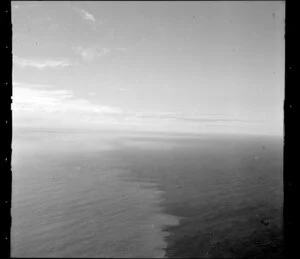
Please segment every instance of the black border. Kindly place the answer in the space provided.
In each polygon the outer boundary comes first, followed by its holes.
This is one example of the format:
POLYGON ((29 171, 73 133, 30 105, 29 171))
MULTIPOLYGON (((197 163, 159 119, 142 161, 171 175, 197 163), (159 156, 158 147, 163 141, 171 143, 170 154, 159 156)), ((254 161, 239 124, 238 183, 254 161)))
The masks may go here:
POLYGON ((0 10, 0 19, 1 37, 0 42, 1 56, 0 61, 2 64, 0 82, 1 91, 0 96, 0 127, 1 131, 0 140, 0 173, 1 177, 0 198, 0 254, 0 258, 10 258, 11 242, 11 204, 12 182, 11 157, 12 151, 11 147, 12 141, 12 113, 11 109, 12 95, 12 34, 11 11, 11 3, 9 0, 1 1, 0 10))
POLYGON ((295 199, 297 196, 297 183, 299 183, 297 175, 297 166, 299 143, 299 136, 300 130, 296 120, 300 118, 299 113, 299 104, 297 104, 298 93, 297 76, 297 55, 297 47, 299 47, 299 34, 297 38, 296 32, 300 30, 297 25, 297 9, 294 1, 285 1, 286 4, 285 9, 286 13, 285 18, 285 89, 284 112, 284 171, 283 175, 284 183, 284 207, 283 211, 284 225, 285 255, 285 258, 292 258, 299 253, 297 248, 298 244, 297 243, 299 232, 297 233, 298 226, 297 222, 297 218, 300 219, 297 212, 297 203, 295 199))

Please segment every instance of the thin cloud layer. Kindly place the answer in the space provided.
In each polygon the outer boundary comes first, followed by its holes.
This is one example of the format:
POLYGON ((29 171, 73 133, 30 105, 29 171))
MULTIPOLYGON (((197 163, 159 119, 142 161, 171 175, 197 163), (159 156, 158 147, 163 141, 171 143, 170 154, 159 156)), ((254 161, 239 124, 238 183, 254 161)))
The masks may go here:
POLYGON ((42 88, 40 89, 47 88, 45 89, 50 88, 51 88, 55 87, 53 85, 45 84, 34 84, 22 83, 17 81, 13 81, 13 87, 16 88, 14 87, 32 88, 36 89, 37 88, 42 88))
POLYGON ((14 56, 13 59, 13 63, 19 66, 24 68, 27 67, 33 67, 42 70, 46 68, 59 68, 68 67, 74 65, 72 63, 65 59, 59 60, 50 60, 52 59, 42 60, 28 59, 17 57, 19 56, 14 56))
POLYGON ((241 123, 250 122, 248 121, 239 119, 231 118, 222 118, 224 119, 218 118, 214 118, 196 117, 186 117, 182 118, 178 118, 181 120, 191 122, 196 122, 194 123, 200 122, 217 123, 221 122, 230 123, 241 123))
POLYGON ((195 123, 247 123, 251 123, 248 121, 236 118, 221 118, 215 117, 215 118, 200 116, 192 116, 182 113, 162 112, 158 112, 156 113, 136 113, 135 116, 136 118, 149 119, 168 120, 172 120, 188 122, 195 123))
POLYGON ((34 121, 38 124, 39 118, 49 118, 49 122, 55 120, 63 123, 72 125, 85 123, 85 125, 107 125, 124 126, 129 125, 133 126, 154 127, 171 127, 171 125, 178 125, 181 127, 190 127, 187 125, 204 126, 210 125, 221 126, 219 125, 228 126, 232 125, 241 126, 245 125, 250 122, 234 118, 215 118, 200 116, 189 116, 188 114, 172 112, 149 112, 125 111, 117 107, 113 107, 105 105, 100 105, 83 98, 77 98, 73 91, 65 89, 60 89, 51 85, 22 83, 14 81, 14 88, 12 108, 17 117, 22 114, 22 118, 27 120, 34 121))

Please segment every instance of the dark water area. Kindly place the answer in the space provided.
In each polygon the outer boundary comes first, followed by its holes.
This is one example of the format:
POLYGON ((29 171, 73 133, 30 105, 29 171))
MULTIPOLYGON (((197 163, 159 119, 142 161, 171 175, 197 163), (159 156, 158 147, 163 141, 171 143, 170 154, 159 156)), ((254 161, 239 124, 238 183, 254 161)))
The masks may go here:
POLYGON ((14 135, 13 146, 12 257, 206 257, 281 258, 283 249, 282 222, 283 188, 283 150, 282 139, 271 137, 237 136, 202 136, 196 137, 134 134, 97 134, 54 132, 19 132, 14 135))
MULTIPOLYGON (((209 258, 213 257, 248 258, 283 258, 283 219, 282 215, 283 211, 283 166, 282 139, 269 137, 249 137, 235 136, 207 137, 199 139, 163 141, 157 142, 157 149, 150 150, 141 144, 138 151, 133 149, 124 156, 125 160, 134 159, 134 164, 130 180, 155 182, 164 193, 164 211, 170 214, 175 215, 180 219, 180 224, 163 228, 170 234, 167 239, 166 257, 194 257, 209 258), (162 147, 158 147, 163 142, 162 147)), ((135 138, 136 142, 145 140, 135 138)))

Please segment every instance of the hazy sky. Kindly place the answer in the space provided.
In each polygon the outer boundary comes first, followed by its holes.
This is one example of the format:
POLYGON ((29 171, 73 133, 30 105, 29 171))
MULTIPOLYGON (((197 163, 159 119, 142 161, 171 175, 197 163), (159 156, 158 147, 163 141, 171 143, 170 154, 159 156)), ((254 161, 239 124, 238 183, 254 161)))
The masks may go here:
POLYGON ((254 2, 187 2, 117 2, 113 1, 101 2, 30 2, 12 2, 13 42, 13 54, 14 58, 13 71, 13 122, 15 126, 31 126, 48 127, 137 129, 155 131, 218 132, 283 135, 284 65, 284 2, 254 2))

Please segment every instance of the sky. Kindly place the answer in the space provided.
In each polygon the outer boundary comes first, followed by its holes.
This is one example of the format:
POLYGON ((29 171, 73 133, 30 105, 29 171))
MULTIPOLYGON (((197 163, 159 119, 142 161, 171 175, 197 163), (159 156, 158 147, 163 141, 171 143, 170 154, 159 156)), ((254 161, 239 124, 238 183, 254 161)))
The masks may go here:
POLYGON ((207 2, 187 1, 148 2, 104 1, 92 2, 68 1, 56 2, 12 1, 13 43, 13 126, 21 127, 89 129, 119 129, 172 132, 256 134, 261 135, 283 135, 284 69, 285 61, 284 44, 284 2, 278 1, 207 2))

